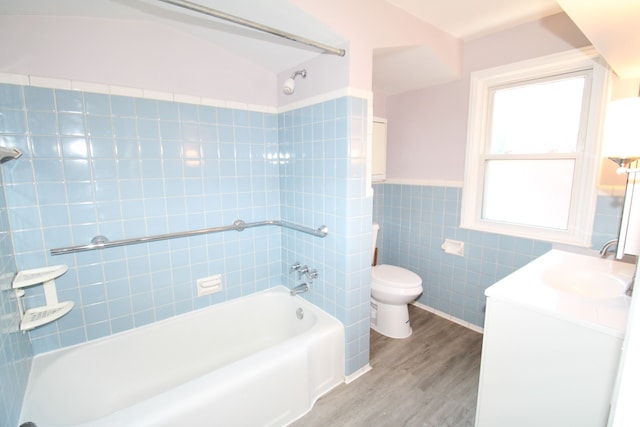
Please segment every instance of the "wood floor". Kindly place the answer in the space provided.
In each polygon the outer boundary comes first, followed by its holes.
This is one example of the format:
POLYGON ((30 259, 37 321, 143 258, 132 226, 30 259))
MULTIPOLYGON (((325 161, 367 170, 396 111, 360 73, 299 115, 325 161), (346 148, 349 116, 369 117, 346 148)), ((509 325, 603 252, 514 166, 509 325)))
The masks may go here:
POLYGON ((408 339, 394 340, 371 331, 370 363, 373 369, 350 384, 343 384, 318 400, 311 411, 292 425, 296 427, 360 427, 394 427, 398 426, 458 427, 473 426, 474 422, 480 362, 482 335, 418 308, 409 305, 413 334, 408 339))

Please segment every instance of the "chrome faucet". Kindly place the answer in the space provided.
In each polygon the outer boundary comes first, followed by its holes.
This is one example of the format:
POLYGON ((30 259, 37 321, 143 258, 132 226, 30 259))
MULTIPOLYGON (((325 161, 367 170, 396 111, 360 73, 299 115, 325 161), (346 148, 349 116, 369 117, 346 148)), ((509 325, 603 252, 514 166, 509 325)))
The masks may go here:
POLYGON ((300 263, 296 261, 293 265, 290 266, 289 273, 293 273, 292 272, 297 270, 301 268, 301 264, 300 263))
POLYGON ((297 269, 298 277, 298 279, 301 279, 301 277, 309 272, 309 269, 307 265, 304 265, 297 269))
POLYGON ((316 279, 319 277, 319 273, 318 273, 317 269, 311 269, 306 272, 307 279, 308 279, 310 284, 316 279))
POLYGON ((306 265, 302 265, 298 262, 295 262, 294 264, 290 266, 289 273, 291 273, 295 271, 297 271, 298 277, 299 280, 304 274, 308 274, 309 270, 308 266, 306 265))
POLYGON ((309 291, 309 286, 307 283, 303 283, 291 289, 290 294, 292 296, 294 296, 300 293, 303 293, 309 291))
POLYGON ((618 240, 614 239, 605 243, 600 250, 599 253, 601 257, 606 257, 607 254, 612 247, 617 247, 618 240))

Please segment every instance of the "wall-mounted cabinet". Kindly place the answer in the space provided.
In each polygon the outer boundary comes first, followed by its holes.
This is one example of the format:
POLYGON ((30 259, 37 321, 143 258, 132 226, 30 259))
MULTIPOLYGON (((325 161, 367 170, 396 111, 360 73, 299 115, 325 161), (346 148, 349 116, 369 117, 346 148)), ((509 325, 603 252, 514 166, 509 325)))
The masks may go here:
POLYGON ((372 182, 381 181, 386 180, 386 164, 387 142, 387 120, 383 118, 374 117, 373 122, 373 137, 372 160, 372 182))

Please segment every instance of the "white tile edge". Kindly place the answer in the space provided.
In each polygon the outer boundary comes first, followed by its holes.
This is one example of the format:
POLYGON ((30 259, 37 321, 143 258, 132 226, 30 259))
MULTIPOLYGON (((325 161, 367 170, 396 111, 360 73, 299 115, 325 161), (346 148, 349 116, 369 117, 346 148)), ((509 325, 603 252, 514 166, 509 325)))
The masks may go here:
MULTIPOLYGON (((413 179, 391 178, 385 178, 387 179, 376 181, 372 181, 372 185, 381 184, 398 184, 405 185, 428 186, 448 187, 457 188, 464 188, 464 181, 442 180, 429 180, 413 179)), ((624 191, 626 187, 614 186, 600 186, 598 189, 598 195, 618 197, 624 196, 624 191)))
POLYGON ((27 85, 29 85, 29 80, 28 76, 14 74, 4 73, 0 73, 0 82, 8 84, 27 85))
POLYGON ((372 92, 360 89, 348 87, 330 92, 293 103, 278 107, 258 104, 251 104, 211 98, 145 89, 65 79, 7 73, 0 73, 0 83, 50 88, 55 89, 75 90, 110 95, 126 96, 164 101, 170 101, 225 108, 239 109, 258 112, 276 114, 327 101, 344 96, 352 96, 366 99, 371 103, 373 96, 372 92))
POLYGON ((423 304, 416 301, 411 304, 421 309, 432 313, 438 316, 446 319, 476 332, 481 333, 485 332, 483 328, 443 312, 423 304))
POLYGON ((59 89, 72 90, 72 81, 67 81, 58 79, 54 79, 45 77, 29 76, 25 76, 27 81, 26 85, 42 87, 46 87, 54 89, 59 89))
POLYGON ((348 384, 354 381, 359 378, 363 375, 372 370, 371 366, 368 362, 365 366, 359 369, 353 373, 345 377, 345 384, 348 384))
MULTIPOLYGON (((110 95, 133 97, 143 98, 145 91, 140 89, 136 89, 127 87, 117 86, 109 86, 108 89, 110 95)), ((159 99, 158 97, 153 99, 159 99)))
POLYGON ((373 92, 350 87, 346 87, 341 89, 335 90, 324 94, 311 97, 303 100, 290 103, 279 107, 277 112, 281 113, 290 111, 312 105, 346 96, 351 96, 366 99, 369 105, 372 105, 373 96, 373 92))
POLYGON ((599 186, 597 190, 598 195, 610 196, 615 197, 624 197, 626 189, 626 186, 622 185, 623 186, 616 186, 610 185, 612 186, 599 186))
POLYGON ((405 179, 387 179, 383 181, 373 182, 373 184, 401 184, 405 185, 428 186, 446 187, 459 188, 463 188, 463 181, 436 180, 405 179))

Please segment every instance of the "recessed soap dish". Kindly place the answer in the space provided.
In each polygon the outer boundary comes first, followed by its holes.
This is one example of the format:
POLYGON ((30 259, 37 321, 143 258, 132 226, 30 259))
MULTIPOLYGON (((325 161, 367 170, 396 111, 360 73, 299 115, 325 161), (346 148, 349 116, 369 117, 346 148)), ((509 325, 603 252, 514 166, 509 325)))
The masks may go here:
POLYGON ((16 295, 21 318, 20 327, 20 331, 27 331, 56 320, 68 313, 73 307, 73 301, 58 302, 56 289, 54 279, 64 274, 68 269, 68 265, 58 265, 22 271, 17 273, 13 281, 13 285, 16 295), (42 283, 44 290, 46 305, 25 310, 22 299, 25 293, 22 288, 36 285, 42 283))

